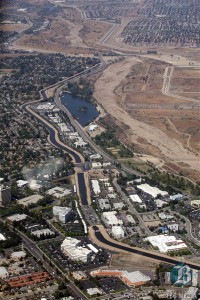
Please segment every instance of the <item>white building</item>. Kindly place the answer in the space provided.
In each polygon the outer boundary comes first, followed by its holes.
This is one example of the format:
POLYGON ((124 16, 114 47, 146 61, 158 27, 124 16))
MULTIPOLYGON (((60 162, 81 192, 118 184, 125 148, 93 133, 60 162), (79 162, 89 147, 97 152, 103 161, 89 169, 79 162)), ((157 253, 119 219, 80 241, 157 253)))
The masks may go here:
POLYGON ((40 238, 42 236, 50 236, 55 235, 55 233, 49 229, 47 228, 43 229, 39 229, 31 232, 31 234, 37 237, 38 238, 40 238))
POLYGON ((103 212, 102 214, 102 218, 106 225, 109 226, 119 225, 123 225, 123 221, 116 216, 117 212, 115 211, 111 211, 107 212, 103 212))
POLYGON ((140 197, 136 194, 131 195, 129 196, 132 202, 137 203, 142 203, 142 201, 140 197))
POLYGON ((61 245, 61 249, 63 253, 70 257, 70 259, 75 260, 79 260, 83 262, 87 262, 89 257, 91 256, 93 251, 90 249, 80 246, 80 241, 76 239, 70 237, 66 237, 62 244, 61 245))
POLYGON ((98 154, 94 154, 90 155, 90 159, 93 160, 97 159, 101 159, 101 155, 97 153, 98 154))
POLYGON ((155 199, 154 201, 157 207, 157 208, 161 208, 169 203, 166 202, 166 201, 158 199, 155 199))
POLYGON ((98 127, 99 126, 95 124, 91 124, 90 126, 89 124, 88 130, 91 131, 95 131, 98 127))
POLYGON ((99 162, 92 162, 92 169, 101 169, 102 168, 102 164, 99 162))
POLYGON ((20 188, 28 185, 28 181, 22 180, 18 180, 17 183, 17 187, 21 187, 20 188))
POLYGON ((0 241, 5 241, 6 239, 3 234, 0 233, 0 241))
POLYGON ((164 253, 176 251, 184 250, 188 248, 186 244, 180 239, 176 239, 176 237, 171 235, 170 236, 166 235, 158 235, 156 236, 151 236, 146 238, 153 246, 158 248, 160 252, 164 253))
POLYGON ((88 288, 86 291, 88 292, 86 293, 90 295, 88 296, 93 296, 98 294, 102 294, 102 291, 98 288, 88 288))
POLYGON ((159 195, 163 196, 167 196, 168 194, 168 192, 160 190, 159 188, 150 186, 150 185, 145 183, 145 184, 138 185, 137 188, 150 195, 154 198, 155 198, 159 195))
POLYGON ((9 277, 9 274, 6 268, 4 267, 0 267, 0 277, 1 279, 5 279, 9 277))
POLYGON ((136 223, 132 216, 130 215, 126 215, 126 220, 131 223, 134 224, 136 223))
POLYGON ((158 214, 158 215, 161 220, 165 220, 166 221, 174 219, 174 216, 172 215, 166 214, 162 212, 158 214))
POLYGON ((70 189, 66 189, 61 187, 56 186, 58 187, 55 187, 47 191, 47 194, 57 198, 59 199, 71 194, 71 190, 70 189))
POLYGON ((120 226, 112 226, 112 233, 114 237, 114 238, 118 239, 123 238, 125 234, 124 235, 124 231, 122 227, 120 226))
POLYGON ((15 251, 17 252, 13 252, 11 255, 11 259, 15 260, 16 261, 17 261, 26 257, 26 252, 24 251, 15 251))
POLYGON ((115 202, 117 203, 113 203, 113 208, 116 210, 120 210, 125 206, 123 202, 115 202))
POLYGON ((101 191, 100 188, 98 180, 91 180, 92 186, 93 191, 95 195, 99 195, 101 191))
POLYGON ((56 218, 57 216, 60 222, 64 223, 68 222, 70 218, 72 213, 72 209, 69 207, 54 206, 53 209, 53 214, 56 218))

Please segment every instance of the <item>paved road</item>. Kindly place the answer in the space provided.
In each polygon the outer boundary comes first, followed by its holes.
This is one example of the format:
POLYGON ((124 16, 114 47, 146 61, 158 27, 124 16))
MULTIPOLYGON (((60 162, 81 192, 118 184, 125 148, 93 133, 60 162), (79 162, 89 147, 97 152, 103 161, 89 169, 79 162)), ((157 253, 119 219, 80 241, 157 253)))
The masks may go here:
MULTIPOLYGON (((114 241, 114 240, 109 239, 109 240, 104 237, 98 226, 93 226, 92 228, 94 231, 95 236, 97 240, 105 245, 105 247, 106 249, 106 246, 110 246, 114 248, 115 248, 116 252, 118 250, 123 250, 128 252, 137 254, 142 256, 147 257, 151 259, 157 260, 161 262, 175 265, 179 263, 180 263, 180 258, 172 258, 166 255, 162 255, 162 254, 138 248, 130 247, 126 245, 123 245, 114 241)), ((190 267, 196 270, 200 271, 200 265, 190 262, 186 262, 190 267)))

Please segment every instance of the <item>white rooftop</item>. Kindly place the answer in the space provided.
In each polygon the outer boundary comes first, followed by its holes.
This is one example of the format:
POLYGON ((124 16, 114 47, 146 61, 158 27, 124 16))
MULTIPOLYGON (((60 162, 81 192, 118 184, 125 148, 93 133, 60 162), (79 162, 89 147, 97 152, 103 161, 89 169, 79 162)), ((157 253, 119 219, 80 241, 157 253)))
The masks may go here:
POLYGON ((105 221, 108 225, 122 225, 123 223, 123 221, 116 216, 117 212, 115 211, 110 211, 108 212, 103 212, 102 215, 105 221))
POLYGON ((171 235, 158 235, 156 236, 151 236, 146 238, 154 247, 158 247, 159 251, 163 253, 166 253, 172 251, 177 251, 182 250, 187 248, 187 245, 180 239, 176 239, 176 237, 171 235))
POLYGON ((6 239, 3 234, 0 233, 0 241, 5 241, 6 239))
POLYGON ((92 188, 95 194, 96 195, 100 194, 101 191, 100 188, 98 180, 91 180, 92 186, 92 188))
POLYGON ((138 185, 137 188, 150 195, 154 198, 155 198, 159 195, 164 196, 168 195, 168 192, 160 190, 159 188, 150 186, 150 185, 145 183, 145 184, 138 185))
POLYGON ((142 203, 142 201, 140 197, 136 194, 131 195, 129 196, 132 201, 136 203, 142 203))

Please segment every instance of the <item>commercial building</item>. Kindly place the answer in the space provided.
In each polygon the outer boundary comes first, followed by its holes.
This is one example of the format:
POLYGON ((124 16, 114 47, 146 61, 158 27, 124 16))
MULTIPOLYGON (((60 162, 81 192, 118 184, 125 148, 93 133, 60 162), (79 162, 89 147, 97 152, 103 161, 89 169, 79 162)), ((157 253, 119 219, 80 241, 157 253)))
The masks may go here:
POLYGON ((102 164, 99 162, 92 162, 92 169, 101 169, 102 168, 102 164))
POLYGON ((174 219, 174 216, 172 215, 166 214, 162 212, 158 214, 159 218, 164 221, 166 221, 174 219))
POLYGON ((164 253, 176 251, 184 250, 188 248, 186 244, 180 239, 176 239, 176 237, 171 235, 158 235, 156 236, 151 236, 146 238, 153 246, 158 248, 160 252, 164 253))
POLYGON ((26 221, 27 217, 27 215, 25 214, 15 214, 13 215, 12 215, 8 217, 7 216, 7 221, 12 224, 14 222, 18 223, 22 223, 26 221))
POLYGON ((18 202, 17 203, 24 206, 29 206, 31 204, 36 204, 39 200, 43 199, 43 196, 42 196, 38 194, 35 194, 21 199, 16 201, 18 202))
POLYGON ((137 188, 141 190, 145 193, 148 194, 154 198, 155 198, 159 195, 163 196, 167 196, 168 194, 168 192, 160 190, 159 188, 150 186, 150 185, 145 183, 145 184, 138 185, 137 188))
POLYGON ((88 292, 86 293, 90 295, 88 296, 93 296, 98 294, 102 294, 102 291, 98 288, 88 288, 86 291, 88 292))
POLYGON ((142 202, 141 198, 136 194, 131 195, 129 196, 132 202, 133 201, 135 203, 142 203, 142 202))
POLYGON ((89 274, 94 277, 99 276, 105 277, 104 276, 116 277, 120 278, 123 282, 129 286, 131 286, 135 287, 143 285, 151 280, 151 278, 150 277, 145 275, 139 271, 130 272, 126 271, 114 270, 104 269, 101 269, 93 271, 89 274))
POLYGON ((79 260, 83 262, 87 262, 89 257, 91 256, 93 251, 87 248, 80 246, 80 241, 74 238, 68 237, 67 236, 61 245, 61 249, 63 253, 70 257, 70 259, 75 260, 79 260))
POLYGON ((114 203, 113 204, 113 208, 116 210, 120 210, 125 206, 123 202, 116 202, 114 203))
POLYGON ((98 199, 98 203, 101 210, 110 210, 111 208, 111 206, 108 199, 98 199))
POLYGON ((126 215, 126 219, 128 223, 129 222, 133 224, 135 224, 136 223, 132 216, 130 215, 126 215))
POLYGON ((0 187, 0 206, 6 206, 10 204, 11 202, 11 191, 10 187, 4 187, 2 184, 0 187))
POLYGON ((108 212, 103 212, 102 214, 102 218, 104 222, 107 226, 122 225, 123 223, 123 221, 117 217, 117 212, 115 211, 112 211, 108 212))
POLYGON ((101 191, 100 188, 98 180, 91 180, 92 186, 93 191, 95 195, 99 195, 101 191))
POLYGON ((112 226, 112 229, 111 230, 114 237, 114 238, 119 239, 123 238, 125 234, 124 235, 124 231, 122 227, 120 226, 112 226))
POLYGON ((63 187, 57 187, 59 186, 55 187, 47 191, 47 194, 59 199, 71 194, 71 190, 62 188, 63 187))
POLYGON ((42 236, 47 237, 45 236, 50 236, 55 235, 55 233, 49 229, 47 228, 45 229, 39 229, 31 232, 31 234, 38 238, 40 238, 42 236))
POLYGON ((53 215, 58 218, 60 222, 65 223, 69 221, 72 214, 72 209, 69 207, 54 206, 53 209, 53 215))

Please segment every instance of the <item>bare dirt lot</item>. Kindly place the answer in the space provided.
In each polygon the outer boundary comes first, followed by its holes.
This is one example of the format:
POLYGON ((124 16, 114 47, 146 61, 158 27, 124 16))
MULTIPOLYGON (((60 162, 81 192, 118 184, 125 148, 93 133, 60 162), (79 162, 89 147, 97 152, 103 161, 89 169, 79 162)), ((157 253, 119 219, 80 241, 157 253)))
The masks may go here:
MULTIPOLYGON (((95 82, 95 91, 94 95, 97 100, 113 118, 115 118, 117 124, 122 128, 126 125, 125 137, 124 142, 130 141, 135 144, 145 153, 160 157, 167 162, 172 162, 180 167, 192 171, 200 171, 199 140, 200 116, 200 110, 197 110, 197 104, 161 94, 164 72, 166 64, 153 61, 139 60, 135 58, 126 58, 125 60, 111 65, 105 70, 100 78, 95 82)), ((193 84, 192 78, 189 84, 193 84)), ((194 80, 194 88, 197 82, 194 80)))
POLYGON ((111 259, 110 266, 110 267, 115 268, 124 268, 128 270, 136 270, 141 269, 139 270, 146 269, 155 269, 157 265, 158 264, 154 263, 147 259, 143 258, 137 259, 140 257, 137 255, 131 254, 125 253, 127 254, 113 254, 111 259))

